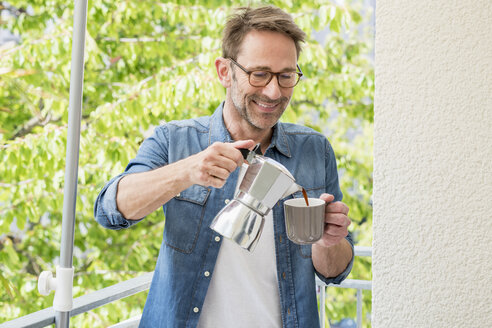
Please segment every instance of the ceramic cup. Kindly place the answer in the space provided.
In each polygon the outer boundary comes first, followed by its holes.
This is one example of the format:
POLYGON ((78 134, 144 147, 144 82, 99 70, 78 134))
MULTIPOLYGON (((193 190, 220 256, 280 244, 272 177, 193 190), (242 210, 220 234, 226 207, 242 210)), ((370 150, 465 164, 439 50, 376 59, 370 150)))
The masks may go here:
POLYGON ((307 206, 304 198, 295 198, 284 201, 284 210, 287 235, 290 240, 297 244, 312 244, 322 238, 324 230, 325 207, 326 205, 325 201, 318 198, 308 198, 309 206, 307 206))

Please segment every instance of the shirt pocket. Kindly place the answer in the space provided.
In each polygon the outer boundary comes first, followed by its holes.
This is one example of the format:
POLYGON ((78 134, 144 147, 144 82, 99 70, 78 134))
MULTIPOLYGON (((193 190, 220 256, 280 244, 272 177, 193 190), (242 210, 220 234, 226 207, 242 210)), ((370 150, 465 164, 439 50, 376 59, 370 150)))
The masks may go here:
POLYGON ((210 189, 199 185, 194 185, 180 193, 166 204, 165 214, 166 218, 164 233, 164 241, 166 245, 178 251, 185 253, 191 253, 195 246, 202 224, 205 212, 206 203, 210 193, 210 189))
MULTIPOLYGON (((318 198, 322 195, 321 194, 325 192, 325 187, 323 186, 321 187, 317 187, 313 188, 305 187, 305 188, 308 198, 318 198)), ((311 244, 303 245, 296 244, 297 247, 300 254, 302 258, 311 258, 312 256, 311 244)), ((297 192, 293 194, 293 198, 303 198, 303 196, 302 192, 297 192)))

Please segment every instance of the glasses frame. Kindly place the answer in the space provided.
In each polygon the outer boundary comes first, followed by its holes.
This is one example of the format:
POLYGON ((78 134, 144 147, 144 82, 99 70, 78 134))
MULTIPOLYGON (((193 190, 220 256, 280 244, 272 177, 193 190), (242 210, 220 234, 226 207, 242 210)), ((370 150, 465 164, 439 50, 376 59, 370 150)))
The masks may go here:
POLYGON ((296 86, 300 80, 303 75, 302 71, 298 64, 296 66, 299 71, 294 72, 298 75, 298 77, 296 83, 292 86, 288 87, 282 86, 280 83, 279 75, 287 72, 277 72, 277 73, 266 70, 254 70, 250 71, 238 63, 237 63, 234 59, 230 58, 228 59, 242 70, 248 75, 248 81, 251 86, 256 87, 264 87, 268 85, 270 83, 274 76, 276 76, 279 87, 286 88, 292 88, 296 86), (251 74, 255 72, 261 72, 266 72, 270 74, 270 77, 267 82, 263 85, 253 85, 251 82, 251 74))

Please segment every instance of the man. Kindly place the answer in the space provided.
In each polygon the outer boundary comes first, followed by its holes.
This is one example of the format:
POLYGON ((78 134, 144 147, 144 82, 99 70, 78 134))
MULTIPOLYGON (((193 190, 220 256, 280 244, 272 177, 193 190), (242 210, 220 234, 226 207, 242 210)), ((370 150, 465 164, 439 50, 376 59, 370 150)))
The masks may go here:
POLYGON ((353 245, 347 230, 350 223, 347 206, 341 202, 342 194, 339 188, 335 156, 329 143, 323 135, 303 126, 278 122, 288 104, 301 74, 297 61, 305 35, 288 14, 277 8, 270 7, 242 8, 227 21, 223 37, 223 57, 216 59, 215 64, 219 80, 226 89, 226 98, 212 116, 168 123, 156 128, 153 135, 143 142, 136 157, 128 165, 124 173, 114 178, 103 188, 95 204, 95 216, 103 226, 113 229, 126 228, 162 206, 166 217, 163 240, 153 279, 140 324, 146 327, 319 327, 315 289, 315 273, 326 282, 340 283, 349 273, 353 260, 353 245), (251 148, 258 142, 264 155, 281 163, 293 174, 297 183, 306 189, 310 197, 318 197, 326 201, 325 232, 321 240, 312 245, 296 245, 286 238, 282 199, 266 217, 264 230, 254 251, 250 253, 208 228, 214 217, 232 197, 243 158, 238 148, 251 148))

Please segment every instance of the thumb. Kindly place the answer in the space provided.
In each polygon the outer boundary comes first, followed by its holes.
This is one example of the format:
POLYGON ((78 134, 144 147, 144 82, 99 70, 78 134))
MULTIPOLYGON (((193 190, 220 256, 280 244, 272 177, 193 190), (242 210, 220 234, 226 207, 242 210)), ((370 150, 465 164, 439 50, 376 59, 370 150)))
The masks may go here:
POLYGON ((334 196, 330 194, 327 193, 323 193, 320 197, 320 199, 324 200, 327 203, 329 203, 333 201, 334 200, 334 196))
POLYGON ((255 144, 254 140, 250 139, 246 140, 242 140, 236 141, 232 143, 232 146, 238 149, 242 148, 249 149, 255 146, 255 144))

